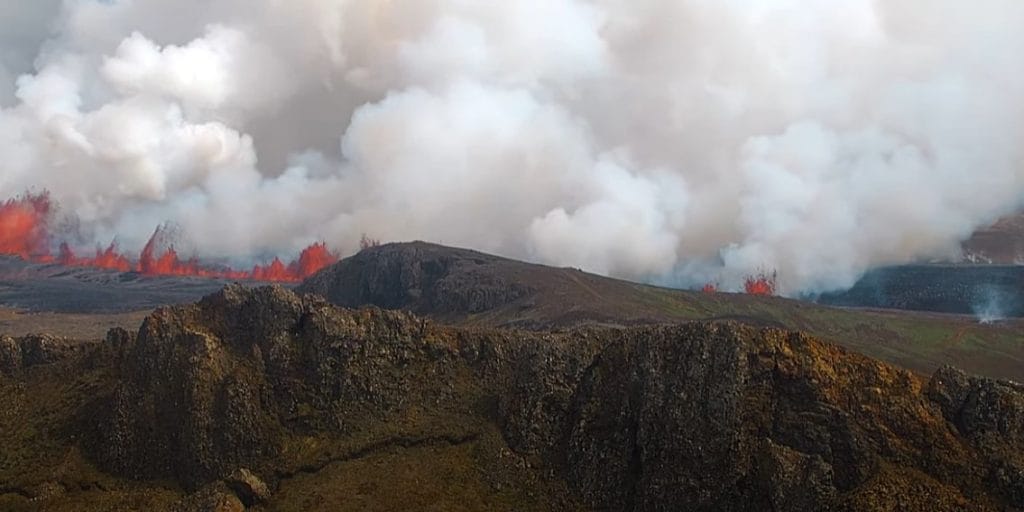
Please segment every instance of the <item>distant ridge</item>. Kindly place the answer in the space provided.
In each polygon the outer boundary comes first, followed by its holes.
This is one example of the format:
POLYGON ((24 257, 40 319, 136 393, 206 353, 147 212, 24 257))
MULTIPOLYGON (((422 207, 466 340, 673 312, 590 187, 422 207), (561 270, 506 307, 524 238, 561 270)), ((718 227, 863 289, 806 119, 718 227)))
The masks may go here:
POLYGON ((993 226, 978 231, 968 240, 963 243, 964 257, 970 262, 995 264, 1024 265, 1024 212, 1001 219, 993 226))
POLYGON ((369 306, 410 311, 449 324, 541 330, 572 328, 582 326, 631 326, 699 320, 732 320, 760 327, 778 327, 806 331, 849 348, 927 374, 948 363, 982 375, 1024 381, 1024 347, 1018 342, 1024 321, 1016 320, 981 326, 973 316, 842 309, 780 298, 726 293, 708 293, 662 288, 608 278, 576 270, 526 263, 466 249, 452 248, 424 242, 410 242, 372 247, 323 270, 300 285, 295 291, 320 295, 336 305, 352 308, 369 306))
POLYGON ((671 307, 658 307, 658 297, 667 293, 690 306, 698 307, 702 298, 697 293, 663 289, 604 277, 568 268, 559 268, 522 262, 470 250, 417 241, 408 243, 396 243, 370 248, 325 269, 306 280, 295 291, 322 295, 335 304, 347 307, 374 305, 388 309, 402 309, 454 321, 506 326, 543 327, 598 323, 630 324, 665 322, 689 318, 693 312, 671 307))

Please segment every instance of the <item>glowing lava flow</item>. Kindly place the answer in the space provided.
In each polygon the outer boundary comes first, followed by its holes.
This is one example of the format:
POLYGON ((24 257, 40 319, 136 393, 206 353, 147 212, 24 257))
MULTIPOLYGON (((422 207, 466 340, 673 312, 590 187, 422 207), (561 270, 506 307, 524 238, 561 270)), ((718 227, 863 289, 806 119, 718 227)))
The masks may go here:
POLYGON ((763 272, 755 276, 750 276, 746 278, 744 285, 745 292, 750 295, 773 296, 777 295, 777 274, 773 272, 770 274, 763 272))
POLYGON ((37 195, 29 194, 9 200, 0 204, 0 254, 16 255, 24 259, 49 259, 49 238, 46 226, 46 220, 49 215, 51 204, 48 194, 43 193, 37 195))
POLYGON ((178 276, 193 276, 222 279, 280 282, 297 282, 338 261, 338 255, 328 249, 325 243, 315 243, 303 250, 298 259, 286 265, 277 257, 268 265, 255 265, 251 271, 203 266, 197 258, 180 259, 164 229, 157 228, 134 263, 117 249, 113 243, 104 250, 97 247, 94 257, 78 257, 67 242, 60 243, 57 258, 50 254, 51 241, 47 224, 53 207, 46 192, 39 194, 26 194, 0 203, 0 254, 17 256, 27 261, 39 263, 57 263, 67 266, 98 268, 124 272, 133 271, 149 276, 171 275, 178 276))
POLYGON ((65 266, 73 266, 90 267, 128 272, 133 268, 128 258, 118 253, 115 244, 111 244, 106 250, 101 250, 97 248, 95 258, 83 258, 77 257, 67 243, 61 243, 58 256, 56 262, 65 266))

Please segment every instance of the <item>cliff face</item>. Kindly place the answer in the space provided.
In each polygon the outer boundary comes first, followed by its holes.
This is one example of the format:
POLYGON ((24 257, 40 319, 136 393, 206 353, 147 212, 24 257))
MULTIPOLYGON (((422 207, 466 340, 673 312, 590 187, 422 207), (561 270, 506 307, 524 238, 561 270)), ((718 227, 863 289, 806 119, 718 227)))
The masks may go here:
MULTIPOLYGON (((250 290, 231 286, 193 306, 160 310, 145 321, 135 340, 127 342, 120 381, 89 421, 95 435, 85 442, 88 454, 108 471, 130 478, 171 478, 203 494, 244 467, 276 490, 267 507, 281 510, 308 491, 309 481, 344 489, 356 475, 330 469, 365 457, 429 449, 458 458, 443 471, 472 467, 490 509, 713 510, 993 510, 1024 506, 1024 472, 1021 457, 1024 393, 1018 386, 973 378, 945 368, 926 384, 904 371, 799 334, 727 323, 700 323, 620 329, 585 328, 551 334, 444 328, 407 313, 345 310, 277 288, 250 290)), ((413 492, 397 477, 388 493, 413 492)))
MULTIPOLYGON (((758 331, 734 325, 695 325, 627 331, 603 348, 563 395, 562 406, 511 410, 513 433, 528 425, 551 425, 551 430, 533 434, 533 441, 512 445, 520 451, 547 454, 547 460, 561 461, 564 476, 587 503, 625 510, 895 510, 945 510, 984 509, 1004 500, 1021 507, 1016 489, 1002 478, 1020 482, 1019 464, 1006 469, 995 457, 1014 457, 1016 443, 992 435, 983 442, 944 420, 943 409, 924 394, 918 381, 908 373, 838 349, 802 335, 770 330, 758 331), (561 414, 559 421, 551 421, 551 410, 561 414)), ((990 421, 1020 425, 1017 409, 994 404, 1004 399, 989 399, 990 421)), ((543 385, 526 396, 550 396, 543 385)), ((550 379, 550 373, 535 370, 533 379, 550 379)), ((967 386, 1001 386, 977 379, 967 386)), ((1023 396, 1002 387, 1016 401, 1023 396)))
POLYGON ((513 333, 484 334, 437 328, 410 314, 369 309, 360 311, 340 310, 318 299, 304 299, 280 288, 247 289, 230 287, 193 306, 160 310, 145 321, 132 348, 127 352, 123 378, 94 427, 98 435, 91 449, 104 468, 125 476, 175 479, 192 490, 219 479, 241 466, 253 468, 270 481, 284 480, 369 451, 436 443, 456 445, 486 435, 486 424, 493 424, 497 397, 487 385, 508 378, 507 352, 542 340, 535 338, 521 340, 513 333))
POLYGON ((939 405, 945 417, 987 462, 987 480, 997 491, 1016 507, 1020 508, 1024 502, 1024 386, 1014 382, 989 380, 971 377, 951 367, 947 367, 937 371, 929 383, 927 394, 931 400, 939 405))

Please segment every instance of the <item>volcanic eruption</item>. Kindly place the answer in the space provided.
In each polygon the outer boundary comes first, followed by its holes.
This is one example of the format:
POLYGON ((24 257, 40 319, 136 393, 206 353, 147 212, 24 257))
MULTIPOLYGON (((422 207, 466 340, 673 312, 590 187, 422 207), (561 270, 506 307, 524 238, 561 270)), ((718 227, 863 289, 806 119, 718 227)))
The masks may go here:
POLYGON ((158 226, 135 260, 123 254, 113 242, 104 249, 96 248, 94 257, 78 256, 67 241, 60 241, 56 258, 51 253, 50 248, 54 243, 49 230, 53 209, 49 193, 27 193, 0 203, 0 254, 14 256, 34 263, 58 263, 65 266, 88 267, 126 272, 133 271, 148 276, 192 276, 222 279, 276 282, 297 282, 336 262, 339 256, 322 242, 311 244, 302 251, 297 259, 288 264, 276 257, 266 265, 256 265, 250 270, 240 270, 222 266, 205 265, 198 256, 182 260, 174 247, 173 238, 164 226, 158 226))
POLYGON ((49 238, 46 228, 47 220, 50 210, 50 201, 47 193, 37 195, 27 194, 21 197, 9 199, 0 204, 0 254, 5 254, 18 256, 24 259, 38 261, 53 261, 49 254, 49 238))
MULTIPOLYGON (((569 266, 621 278, 696 289, 711 280, 734 292, 762 267, 779 269, 776 293, 793 296, 849 287, 870 269, 921 261, 955 260, 970 233, 1023 206, 1024 62, 1006 49, 1024 47, 1024 3, 989 0, 975 2, 783 0, 719 2, 524 0, 496 5, 443 0, 431 2, 218 0, 74 1, 13 2, 0 24, 0 198, 44 188, 88 229, 64 251, 31 220, 41 213, 30 206, 8 204, 8 253, 109 267, 140 269, 163 273, 212 272, 209 261, 251 261, 275 254, 298 254, 310 241, 324 240, 343 253, 356 252, 364 230, 388 240, 428 240, 556 266, 569 266), (191 262, 181 245, 144 248, 159 224, 178 225, 205 263, 191 262)), ((325 256, 323 248, 311 247, 308 258, 274 262, 244 274, 294 277, 325 256)))

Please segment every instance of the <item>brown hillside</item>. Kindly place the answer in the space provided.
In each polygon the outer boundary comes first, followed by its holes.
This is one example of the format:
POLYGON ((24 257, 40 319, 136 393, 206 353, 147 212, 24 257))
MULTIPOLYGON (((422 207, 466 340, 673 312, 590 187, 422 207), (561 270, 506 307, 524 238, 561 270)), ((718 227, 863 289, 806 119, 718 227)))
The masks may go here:
POLYGON ((724 322, 618 328, 585 327, 550 333, 443 327, 407 313, 342 309, 277 288, 228 288, 195 305, 163 309, 146 319, 138 335, 115 329, 104 343, 82 350, 14 338, 0 340, 0 411, 5 441, 0 447, 0 508, 7 510, 357 510, 950 510, 1007 510, 1024 505, 1024 389, 945 368, 925 383, 910 373, 801 334, 724 322))
POLYGON ((965 257, 972 262, 1015 265, 1024 264, 1024 212, 1002 219, 992 226, 979 231, 963 244, 965 257))
POLYGON ((310 278, 296 290, 320 295, 345 308, 372 305, 390 309, 402 309, 460 326, 511 327, 543 330, 581 326, 627 326, 686 321, 733 320, 760 327, 777 327, 807 332, 829 341, 927 375, 947 364, 981 375, 1024 381, 1024 344, 1020 343, 1024 325, 1022 319, 981 326, 975 317, 939 314, 841 309, 779 298, 722 293, 706 293, 669 289, 616 280, 571 269, 530 264, 468 250, 419 242, 379 246, 345 259, 310 278))

